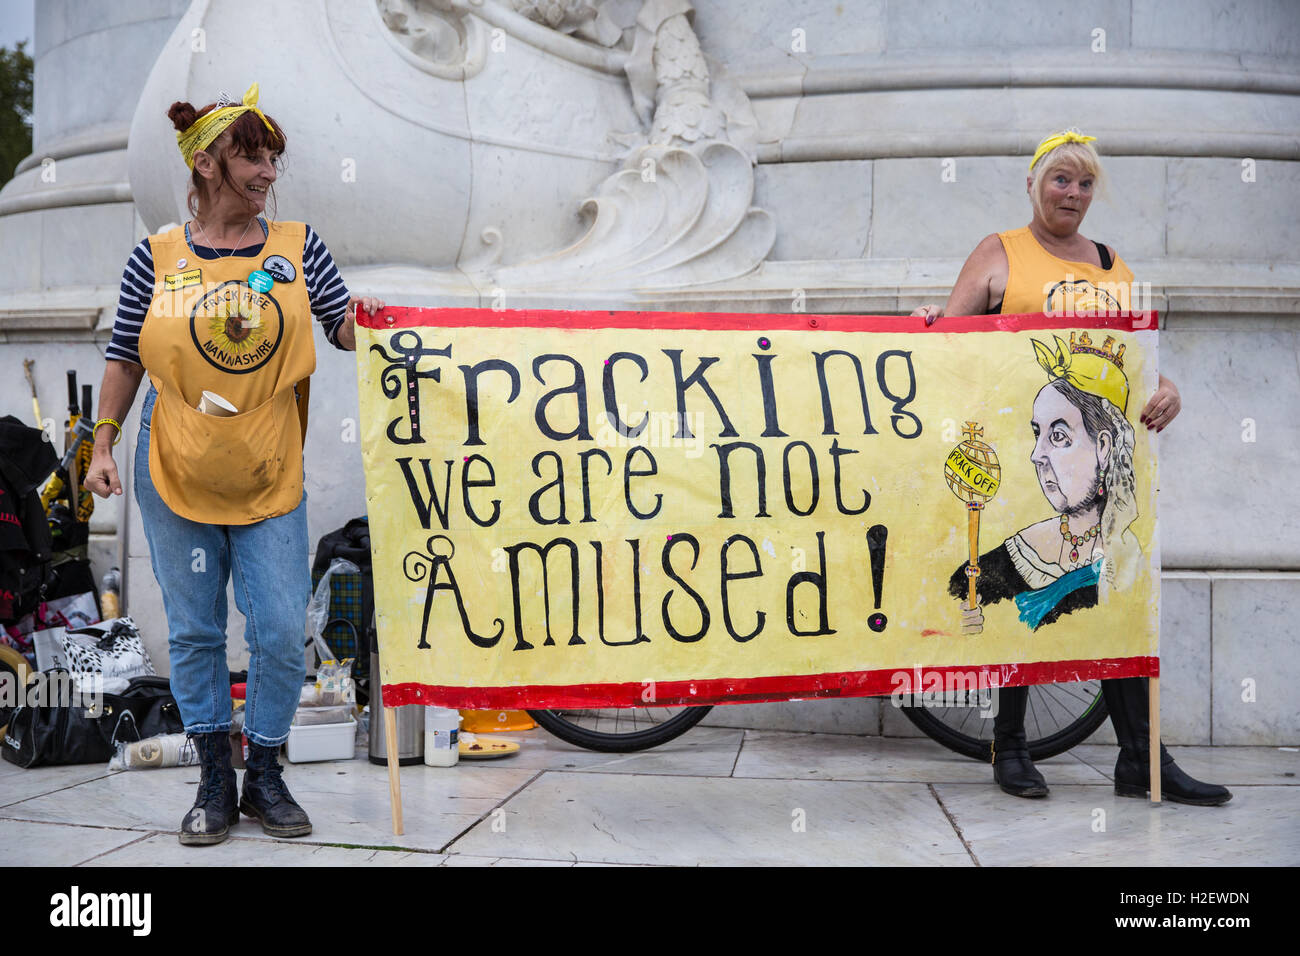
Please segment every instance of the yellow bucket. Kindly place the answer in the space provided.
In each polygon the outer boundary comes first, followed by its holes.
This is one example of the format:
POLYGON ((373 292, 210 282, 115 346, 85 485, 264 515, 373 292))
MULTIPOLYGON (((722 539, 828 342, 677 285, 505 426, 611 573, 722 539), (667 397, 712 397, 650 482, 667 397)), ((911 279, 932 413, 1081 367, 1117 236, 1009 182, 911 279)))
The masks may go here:
POLYGON ((474 733, 509 732, 534 729, 537 725, 524 710, 467 710, 463 709, 459 711, 462 718, 462 728, 466 731, 474 733))

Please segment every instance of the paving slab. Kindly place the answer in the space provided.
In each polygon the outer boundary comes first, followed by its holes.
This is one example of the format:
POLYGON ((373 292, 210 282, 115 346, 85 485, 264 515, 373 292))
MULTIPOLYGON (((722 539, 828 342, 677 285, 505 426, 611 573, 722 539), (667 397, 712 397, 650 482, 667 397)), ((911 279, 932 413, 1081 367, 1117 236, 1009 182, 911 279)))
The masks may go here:
POLYGON ((0 820, 0 866, 74 866, 101 854, 140 840, 143 835, 137 831, 4 820, 0 820))
POLYGON ((460 760, 457 769, 526 769, 536 771, 552 769, 600 772, 706 776, 730 776, 744 737, 744 730, 696 726, 683 736, 650 750, 624 754, 594 752, 568 744, 540 728, 531 731, 481 735, 486 739, 514 740, 521 744, 521 750, 513 756, 491 760, 460 760))
POLYGON ((538 866, 545 867, 571 867, 575 865, 573 859, 557 860, 529 859, 506 857, 490 857, 459 854, 451 854, 443 857, 444 862, 442 865, 450 867, 477 867, 481 866, 502 867, 538 866))
POLYGON ((0 765, 0 865, 374 866, 763 865, 799 864, 900 865, 1300 865, 1300 749, 1280 747, 1171 747, 1186 771, 1233 788, 1234 800, 1224 808, 1197 808, 1114 797, 1109 780, 1116 748, 1089 744, 1041 764, 1053 794, 1042 801, 1016 800, 993 787, 987 765, 951 753, 927 740, 698 727, 662 748, 630 755, 600 754, 571 747, 540 730, 507 735, 523 744, 518 756, 496 761, 464 762, 454 768, 402 767, 405 836, 391 834, 386 769, 364 759, 285 766, 286 781, 314 819, 314 834, 300 840, 274 840, 245 817, 229 841, 215 847, 181 847, 174 829, 193 799, 199 771, 194 767, 109 774, 97 765, 27 769, 0 765))
MULTIPOLYGON (((1262 785, 1300 786, 1300 748, 1260 746, 1241 747, 1176 746, 1168 748, 1180 768, 1195 778, 1232 787, 1236 785, 1262 785)), ((1076 747, 1070 752, 1111 779, 1118 754, 1118 747, 1088 744, 1076 747)))
POLYGON ((199 847, 181 845, 174 833, 162 833, 139 839, 139 834, 132 835, 137 842, 95 857, 82 865, 93 867, 178 866, 279 867, 366 867, 379 866, 434 867, 443 865, 448 857, 441 854, 360 848, 349 848, 281 840, 245 838, 234 836, 219 845, 199 847))
POLYGON ((448 849, 450 853, 538 859, 570 858, 574 861, 684 865, 971 865, 970 858, 927 785, 774 779, 753 779, 546 772, 509 800, 501 812, 475 826, 448 849))
MULTIPOLYGON (((289 765, 284 770, 285 783, 313 820, 313 833, 294 842, 356 846, 439 850, 530 779, 534 772, 522 769, 479 773, 457 773, 458 768, 431 768, 421 765, 402 769, 401 777, 405 835, 392 834, 386 767, 356 760, 289 765)), ((173 832, 194 801, 199 774, 197 766, 123 772, 0 808, 2 818, 173 832)), ((260 826, 246 817, 238 824, 240 836, 262 836, 260 826)))
MULTIPOLYGON (((189 847, 180 845, 174 834, 157 834, 141 839, 139 833, 132 833, 130 845, 94 857, 81 865, 94 867, 173 866, 228 867, 261 866, 326 867, 418 867, 468 866, 495 867, 536 866, 572 867, 573 860, 539 860, 473 856, 308 844, 293 841, 234 837, 221 844, 209 847, 189 847)), ((44 826, 40 824, 23 824, 27 826, 44 826)))
POLYGON ((52 792, 91 780, 108 776, 107 763, 27 768, 21 768, 0 758, 0 808, 39 795, 52 792))
MULTIPOLYGON (((961 756, 927 739, 885 738, 875 736, 817 735, 748 730, 735 771, 735 777, 778 777, 815 780, 820 779, 937 783, 942 782, 963 782, 993 784, 992 768, 988 763, 961 756)), ((1050 783, 1101 784, 1108 781, 1095 767, 1068 754, 1037 763, 1050 783)))
POLYGON ((1019 799, 988 788, 965 784, 938 784, 935 789, 981 866, 1300 866, 1300 789, 1287 786, 1243 786, 1234 791, 1233 801, 1219 808, 1192 807, 1169 803, 1151 804, 1149 800, 1117 797, 1109 786, 1054 786, 1048 799, 1019 799))

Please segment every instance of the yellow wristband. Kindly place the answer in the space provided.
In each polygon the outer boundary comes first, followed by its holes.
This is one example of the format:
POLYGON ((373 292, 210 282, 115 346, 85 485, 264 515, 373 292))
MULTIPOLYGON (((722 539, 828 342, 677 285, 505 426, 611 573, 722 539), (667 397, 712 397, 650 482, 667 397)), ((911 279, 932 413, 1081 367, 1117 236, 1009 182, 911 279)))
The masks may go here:
POLYGON ((92 441, 97 432, 98 428, 106 424, 111 425, 116 429, 117 433, 113 442, 114 446, 121 441, 122 435, 121 423, 111 418, 103 418, 96 422, 92 431, 92 441))

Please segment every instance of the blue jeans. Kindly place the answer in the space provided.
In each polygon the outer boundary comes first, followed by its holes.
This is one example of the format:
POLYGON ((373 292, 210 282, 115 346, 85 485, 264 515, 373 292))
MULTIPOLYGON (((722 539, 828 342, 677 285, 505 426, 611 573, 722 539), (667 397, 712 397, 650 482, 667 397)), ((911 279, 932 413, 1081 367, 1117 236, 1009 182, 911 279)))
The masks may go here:
POLYGON ((236 605, 246 618, 245 640, 250 651, 244 725, 249 740, 264 746, 278 746, 286 740, 305 676, 305 619, 310 587, 305 493, 294 511, 245 526, 200 524, 174 514, 157 493, 149 472, 150 425, 156 393, 151 387, 144 401, 135 456, 134 484, 155 576, 160 586, 168 625, 171 688, 188 734, 228 731, 231 725, 230 687, 226 653, 227 585, 233 574, 236 605))

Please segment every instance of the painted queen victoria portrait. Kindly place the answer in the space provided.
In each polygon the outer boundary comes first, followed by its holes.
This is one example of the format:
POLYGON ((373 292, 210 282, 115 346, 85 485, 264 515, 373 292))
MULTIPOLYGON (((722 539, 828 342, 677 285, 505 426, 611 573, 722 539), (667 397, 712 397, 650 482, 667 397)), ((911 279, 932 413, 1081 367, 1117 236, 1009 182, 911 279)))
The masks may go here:
POLYGON ((1124 347, 1108 335, 1098 347, 1087 332, 1071 332, 1068 344, 1056 335, 1052 347, 1034 339, 1035 357, 1049 379, 1035 396, 1030 424, 1035 442, 1031 458, 1042 493, 1055 514, 1026 527, 978 558, 975 607, 968 605, 968 563, 958 568, 949 579, 949 594, 962 600, 963 633, 981 633, 984 624, 982 606, 1013 599, 1021 622, 1034 631, 1075 611, 1096 606, 1110 588, 1123 588, 1132 581, 1142 552, 1129 528, 1138 515, 1133 462, 1134 430, 1126 418, 1129 387, 1123 364, 1124 347))

